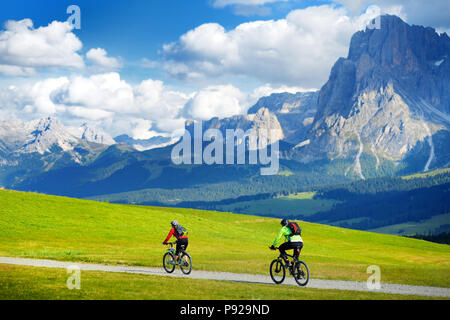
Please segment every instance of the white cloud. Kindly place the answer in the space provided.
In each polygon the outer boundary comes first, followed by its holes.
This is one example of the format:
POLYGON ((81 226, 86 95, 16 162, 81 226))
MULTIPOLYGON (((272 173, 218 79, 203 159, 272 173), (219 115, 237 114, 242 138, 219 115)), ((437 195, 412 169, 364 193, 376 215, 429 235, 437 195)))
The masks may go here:
POLYGON ((91 108, 99 108, 108 111, 123 113, 135 113, 133 87, 125 81, 121 79, 118 73, 112 72, 93 75, 87 78, 82 76, 78 76, 74 77, 66 88, 60 92, 58 96, 61 102, 70 105, 79 105, 91 108))
POLYGON ((84 68, 84 63, 83 58, 77 53, 82 47, 82 43, 72 31, 73 27, 69 23, 54 21, 45 27, 33 28, 33 22, 29 19, 25 19, 18 21, 7 21, 5 25, 5 30, 0 30, 0 65, 6 65, 16 69, 17 73, 12 69, 8 70, 10 74, 18 73, 20 76, 20 70, 25 71, 27 73, 32 72, 32 69, 23 69, 26 68, 49 67, 55 67, 84 68))
POLYGON ((184 119, 181 115, 183 107, 190 97, 183 93, 167 89, 161 81, 149 79, 143 81, 137 85, 132 85, 120 78, 119 73, 111 72, 86 77, 81 76, 50 78, 35 82, 15 85, 0 90, 0 114, 3 119, 19 118, 29 120, 51 115, 57 117, 67 124, 76 126, 86 121, 93 121, 101 129, 113 135, 127 133, 136 138, 148 138, 157 134, 168 136, 174 131, 184 128, 184 119))
POLYGON ((189 97, 182 93, 165 89, 163 81, 149 79, 143 81, 135 88, 134 92, 136 99, 136 107, 143 113, 147 115, 149 119, 155 120, 164 118, 168 115, 178 115, 189 97))
POLYGON ((149 139, 156 136, 160 136, 162 134, 160 133, 150 129, 152 126, 152 121, 144 119, 135 119, 133 122, 135 123, 135 127, 132 131, 132 137, 135 139, 149 139))
POLYGON ((69 83, 69 79, 66 77, 60 77, 58 78, 52 78, 39 81, 30 87, 26 86, 22 89, 24 92, 25 97, 30 103, 25 106, 24 110, 29 113, 45 115, 51 115, 56 113, 65 111, 65 106, 54 99, 55 95, 66 87, 69 83))
POLYGON ((228 31, 218 24, 214 23, 204 24, 182 35, 177 42, 168 44, 163 47, 165 62, 165 70, 173 77, 187 81, 209 80, 227 76, 240 76, 256 79, 263 82, 299 86, 307 88, 320 87, 327 79, 331 68, 337 58, 347 55, 349 43, 352 35, 355 31, 364 27, 373 16, 369 13, 352 18, 348 17, 346 9, 323 5, 290 12, 285 19, 249 22, 239 25, 235 29, 228 31))
POLYGON ((184 112, 185 112, 188 118, 194 119, 207 120, 216 117, 222 118, 244 113, 248 109, 247 98, 239 89, 231 85, 221 85, 219 86, 212 86, 202 89, 193 96, 186 105, 184 112))
POLYGON ((92 49, 87 52, 85 57, 89 60, 93 62, 96 67, 107 69, 119 69, 122 67, 122 63, 116 58, 110 57, 107 56, 107 51, 102 48, 95 48, 97 49, 92 49))
POLYGON ((50 78, 33 83, 13 85, 0 90, 0 115, 3 119, 10 118, 18 118, 29 120, 51 115, 57 117, 67 125, 78 126, 83 122, 88 121, 102 130, 114 136, 126 133, 136 139, 147 139, 158 135, 167 136, 179 134, 184 127, 185 119, 191 119, 209 120, 214 117, 222 118, 243 114, 261 97, 276 92, 291 92, 306 91, 300 87, 276 86, 269 84, 259 87, 247 94, 230 84, 226 85, 209 86, 191 94, 187 94, 166 88, 162 81, 150 79, 145 80, 136 85, 132 85, 120 78, 119 73, 111 72, 85 77, 81 76, 50 78))
POLYGON ((77 118, 80 118, 88 120, 99 120, 107 118, 111 118, 114 114, 113 112, 107 111, 101 109, 93 108, 88 108, 80 106, 68 106, 67 108, 67 112, 77 118))

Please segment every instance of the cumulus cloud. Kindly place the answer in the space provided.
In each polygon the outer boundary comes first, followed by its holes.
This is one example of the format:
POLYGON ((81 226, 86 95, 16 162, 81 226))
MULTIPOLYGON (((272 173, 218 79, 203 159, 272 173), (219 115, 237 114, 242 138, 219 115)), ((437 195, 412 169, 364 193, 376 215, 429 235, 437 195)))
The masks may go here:
POLYGON ((130 113, 135 112, 134 105, 134 96, 132 86, 125 81, 121 79, 119 74, 115 72, 107 73, 93 75, 87 78, 82 76, 75 76, 66 87, 57 94, 56 98, 63 103, 69 105, 80 105, 92 108, 100 108, 107 111, 126 113, 130 113))
POLYGON ((102 129, 112 135, 127 133, 136 138, 147 138, 156 135, 170 136, 172 132, 184 128, 185 119, 181 116, 182 110, 190 97, 186 94, 166 88, 162 81, 147 79, 136 85, 132 85, 121 78, 119 74, 115 72, 97 74, 87 77, 81 76, 50 78, 31 83, 0 89, 0 115, 9 114, 8 118, 32 119, 52 115, 71 125, 88 121, 92 121, 102 129))
POLYGON ((152 127, 152 121, 144 119, 136 119, 131 121, 135 124, 133 131, 132 129, 132 135, 134 139, 149 139, 156 136, 161 136, 162 134, 153 130, 149 129, 152 127))
POLYGON ((223 118, 238 115, 245 114, 250 106, 257 102, 258 98, 277 92, 297 92, 306 90, 300 87, 278 86, 267 84, 257 88, 249 93, 245 93, 231 84, 225 85, 208 86, 195 92, 188 94, 168 89, 161 80, 147 79, 135 85, 129 83, 122 79, 118 73, 112 72, 93 75, 88 77, 80 76, 50 78, 31 83, 0 89, 0 115, 2 119, 20 118, 26 120, 34 119, 51 115, 57 117, 68 125, 75 126, 87 121, 114 136, 126 133, 136 139, 147 139, 157 135, 164 136, 178 135, 182 133, 186 119, 208 120, 214 117, 223 118))
POLYGON ((93 121, 109 118, 111 118, 114 114, 113 112, 107 111, 101 109, 95 108, 89 108, 81 106, 67 106, 67 112, 77 118, 79 118, 89 120, 95 120, 93 121))
POLYGON ((278 86, 274 86, 270 84, 266 84, 256 88, 251 93, 245 93, 231 84, 226 85, 219 85, 206 87, 193 94, 184 107, 183 112, 184 117, 188 119, 204 120, 208 120, 214 117, 223 118, 246 114, 248 109, 258 101, 261 97, 268 96, 273 93, 289 92, 290 93, 305 92, 310 90, 299 87, 289 86, 284 85, 278 86))
POLYGON ((188 99, 188 95, 179 92, 166 89, 162 81, 149 79, 143 81, 135 88, 134 92, 136 99, 136 107, 142 112, 149 115, 150 119, 155 120, 164 118, 168 115, 178 115, 188 99))
POLYGON ((54 21, 45 27, 34 28, 33 23, 30 19, 26 19, 18 21, 7 21, 5 25, 5 29, 0 31, 0 65, 2 65, 0 72, 9 75, 28 75, 34 72, 33 68, 44 67, 54 67, 83 68, 84 64, 83 58, 79 55, 78 51, 82 49, 82 43, 72 31, 73 26, 66 22, 62 22, 54 21))
POLYGON ((24 111, 31 114, 49 115, 65 111, 65 106, 54 99, 55 95, 62 90, 69 84, 69 79, 66 77, 60 77, 58 78, 52 78, 39 81, 30 87, 26 86, 21 90, 25 91, 22 94, 24 99, 28 100, 29 103, 25 105, 24 111))
POLYGON ((89 50, 86 54, 86 58, 92 62, 93 62, 95 67, 106 69, 119 69, 122 67, 122 63, 117 58, 109 57, 107 55, 107 51, 102 48, 96 48, 89 50))
POLYGON ((187 118, 195 119, 206 120, 216 117, 222 118, 244 113, 248 109, 247 98, 239 89, 231 85, 221 85, 217 86, 210 86, 203 89, 196 93, 188 102, 184 110, 187 118))
POLYGON ((173 77, 187 81, 198 81, 204 79, 211 79, 223 76, 243 76, 265 82, 299 86, 307 88, 320 87, 328 79, 329 72, 336 59, 347 54, 350 40, 353 33, 359 29, 364 28, 371 19, 375 17, 371 11, 356 17, 348 17, 346 8, 323 5, 290 12, 285 19, 248 22, 228 31, 222 26, 216 23, 203 24, 181 36, 178 41, 164 45, 163 52, 165 63, 165 70, 173 77))
POLYGON ((58 95, 62 102, 67 105, 82 106, 86 109, 79 109, 73 110, 79 112, 78 116, 99 117, 129 119, 129 125, 126 131, 136 138, 151 137, 158 132, 164 135, 184 126, 184 119, 180 119, 180 112, 189 97, 180 92, 169 90, 165 87, 162 81, 149 79, 143 81, 137 85, 133 86, 122 79, 118 73, 112 72, 92 76, 88 78, 82 77, 75 77, 58 95), (87 114, 82 115, 81 110, 87 114))

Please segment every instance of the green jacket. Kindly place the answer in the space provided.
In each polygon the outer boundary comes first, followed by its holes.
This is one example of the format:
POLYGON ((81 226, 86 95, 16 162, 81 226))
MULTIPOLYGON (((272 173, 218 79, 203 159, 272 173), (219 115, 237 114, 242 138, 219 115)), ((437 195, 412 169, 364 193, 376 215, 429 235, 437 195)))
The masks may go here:
POLYGON ((284 227, 282 227, 274 242, 273 241, 273 246, 276 247, 280 240, 284 235, 285 238, 285 242, 303 242, 303 241, 300 235, 293 235, 292 237, 292 233, 290 229, 286 226, 284 227))

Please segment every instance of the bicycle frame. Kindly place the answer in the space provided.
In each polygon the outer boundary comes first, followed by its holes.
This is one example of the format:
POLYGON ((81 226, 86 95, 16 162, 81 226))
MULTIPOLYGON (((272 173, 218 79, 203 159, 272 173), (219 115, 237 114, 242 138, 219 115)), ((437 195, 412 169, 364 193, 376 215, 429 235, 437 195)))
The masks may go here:
MULTIPOLYGON (((287 253, 285 253, 286 257, 290 258, 295 259, 294 256, 295 255, 291 255, 287 253)), ((281 252, 279 252, 279 254, 278 258, 282 259, 284 262, 283 256, 281 252)), ((279 250, 279 247, 275 247, 276 250, 279 250)), ((299 258, 298 258, 296 262, 300 261, 299 258)), ((298 249, 293 249, 296 250, 298 249)), ((300 256, 300 251, 299 254, 300 256)))
MULTIPOLYGON (((173 253, 174 257, 175 257, 176 250, 174 248, 174 244, 175 246, 176 242, 169 242, 165 244, 170 245, 170 248, 167 249, 167 251, 173 253)), ((181 254, 184 253, 188 253, 184 250, 180 249, 180 251, 177 256, 178 256, 179 260, 181 258, 181 254)))

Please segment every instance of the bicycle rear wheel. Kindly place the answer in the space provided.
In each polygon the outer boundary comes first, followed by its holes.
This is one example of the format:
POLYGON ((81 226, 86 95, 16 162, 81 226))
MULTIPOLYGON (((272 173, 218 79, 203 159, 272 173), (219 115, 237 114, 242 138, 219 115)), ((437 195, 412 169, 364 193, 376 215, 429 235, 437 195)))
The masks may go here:
POLYGON ((174 257, 171 252, 167 252, 163 257, 163 266, 164 268, 167 273, 172 273, 175 269, 175 262, 174 257))
POLYGON ((192 260, 189 254, 185 252, 181 255, 180 267, 181 271, 186 275, 191 273, 192 269, 192 260))
POLYGON ((271 262, 270 267, 270 274, 273 281, 277 284, 281 284, 284 280, 286 275, 286 271, 283 263, 280 259, 276 259, 271 262))
POLYGON ((301 261, 300 261, 296 263, 294 268, 293 269, 293 275, 295 280, 297 284, 301 286, 305 286, 308 283, 310 275, 309 273, 309 269, 305 262, 301 261))

